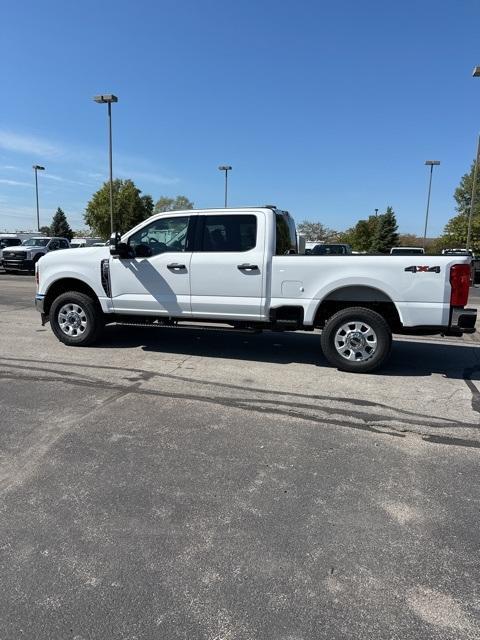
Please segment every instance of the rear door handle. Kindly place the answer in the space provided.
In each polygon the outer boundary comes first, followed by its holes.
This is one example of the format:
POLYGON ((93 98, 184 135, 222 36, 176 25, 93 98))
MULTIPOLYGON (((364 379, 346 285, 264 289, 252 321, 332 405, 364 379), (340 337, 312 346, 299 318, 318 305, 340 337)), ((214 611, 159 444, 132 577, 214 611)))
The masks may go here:
POLYGON ((171 264, 167 264, 167 268, 171 270, 182 270, 186 269, 186 268, 184 264, 176 263, 169 263, 171 264))
POLYGON ((237 265, 237 268, 242 271, 251 271, 258 270, 258 266, 253 264, 246 263, 242 263, 244 264, 237 265))

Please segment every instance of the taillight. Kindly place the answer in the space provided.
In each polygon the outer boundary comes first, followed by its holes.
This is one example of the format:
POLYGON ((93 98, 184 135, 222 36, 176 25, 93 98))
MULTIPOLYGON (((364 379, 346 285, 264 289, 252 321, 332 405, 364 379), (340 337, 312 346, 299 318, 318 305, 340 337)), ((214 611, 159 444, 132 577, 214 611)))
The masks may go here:
POLYGON ((463 307, 467 305, 470 282, 470 265, 466 264, 456 264, 451 267, 450 272, 451 295, 450 302, 451 306, 463 307))

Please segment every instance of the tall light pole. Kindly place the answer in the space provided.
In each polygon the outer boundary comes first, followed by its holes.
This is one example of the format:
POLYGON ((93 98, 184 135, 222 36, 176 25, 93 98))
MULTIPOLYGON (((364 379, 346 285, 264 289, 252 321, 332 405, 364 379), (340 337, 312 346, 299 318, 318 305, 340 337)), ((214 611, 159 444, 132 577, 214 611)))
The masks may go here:
POLYGON ((466 250, 470 249, 472 219, 475 203, 476 190, 478 167, 479 163, 480 149, 480 134, 478 140, 477 151, 474 168, 474 173, 473 177, 471 199, 469 211, 468 222, 467 236, 466 245, 466 250))
POLYGON ((378 213, 379 209, 377 208, 374 209, 375 212, 375 216, 378 217, 378 213))
POLYGON ((226 165, 222 165, 217 168, 221 171, 225 171, 225 190, 224 205, 226 209, 227 207, 228 191, 228 171, 232 170, 232 166, 226 165))
MULTIPOLYGON (((472 218, 474 210, 476 191, 477 176, 478 170, 480 151, 480 135, 478 141, 477 152, 475 162, 473 179, 471 200, 468 221, 468 225, 466 245, 466 250, 470 249, 471 235, 472 218)), ((473 70, 472 75, 474 77, 480 77, 480 66, 476 66, 473 70)))
POLYGON ((37 173, 40 169, 40 171, 45 171, 45 167, 38 165, 33 165, 32 167, 34 171, 35 177, 36 200, 37 225, 37 231, 40 232, 39 207, 38 186, 38 180, 37 173))
POLYGON ((113 181, 112 158, 112 127, 111 104, 118 102, 118 97, 112 94, 108 94, 106 95, 99 95, 94 97, 94 101, 100 104, 108 104, 108 112, 109 134, 109 166, 110 188, 110 211, 111 233, 114 231, 113 220, 113 181))
POLYGON ((427 203, 425 221, 424 235, 423 242, 423 248, 425 249, 427 231, 428 219, 430 203, 431 190, 433 171, 433 167, 440 165, 440 161, 434 160, 429 160, 425 161, 425 166, 430 166, 430 173, 427 203))

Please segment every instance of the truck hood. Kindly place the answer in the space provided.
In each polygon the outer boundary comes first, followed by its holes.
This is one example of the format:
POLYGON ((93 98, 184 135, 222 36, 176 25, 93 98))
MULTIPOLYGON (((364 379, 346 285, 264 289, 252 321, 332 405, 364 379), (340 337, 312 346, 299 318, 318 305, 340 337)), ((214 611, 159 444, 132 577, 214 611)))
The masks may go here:
MULTIPOLYGON (((20 247, 22 248, 15 246, 11 247, 4 247, 1 251, 3 255, 3 253, 8 254, 13 253, 16 255, 24 255, 27 251, 35 249, 33 248, 35 247, 20 247)), ((36 247, 37 250, 39 248, 37 247, 36 247)))
POLYGON ((110 258, 110 251, 108 246, 103 247, 88 247, 71 250, 72 249, 67 249, 48 252, 41 259, 43 264, 61 264, 67 267, 70 265, 77 265, 99 261, 104 258, 110 258))

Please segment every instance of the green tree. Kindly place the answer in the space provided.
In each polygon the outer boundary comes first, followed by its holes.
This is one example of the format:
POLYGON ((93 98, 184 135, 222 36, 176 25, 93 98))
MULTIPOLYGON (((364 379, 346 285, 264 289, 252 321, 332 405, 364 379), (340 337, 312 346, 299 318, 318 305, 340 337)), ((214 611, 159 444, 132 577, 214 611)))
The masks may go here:
MULTIPOLYGON (((137 188, 133 181, 129 179, 124 180, 116 179, 113 183, 113 211, 114 231, 124 233, 153 214, 153 201, 150 195, 141 195, 141 190, 137 188)), ((101 188, 93 195, 87 206, 84 216, 85 223, 93 229, 94 234, 106 239, 110 234, 110 196, 109 183, 105 182, 101 188)))
POLYGON ((317 240, 325 242, 331 241, 332 237, 336 235, 336 232, 330 229, 320 222, 313 222, 305 220, 298 225, 298 232, 304 236, 306 241, 315 241, 317 240))
MULTIPOLYGON (((473 162, 469 172, 463 175, 459 185, 455 191, 454 196, 457 214, 450 219, 446 225, 443 233, 435 245, 437 250, 444 248, 453 248, 466 246, 473 183, 473 179, 475 162, 473 162)), ((476 251, 480 250, 480 181, 477 175, 477 182, 475 190, 475 196, 472 220, 471 242, 472 246, 476 251)))
POLYGON ((371 249, 372 240, 376 231, 379 219, 380 218, 372 214, 368 219, 360 219, 355 226, 346 230, 338 236, 338 241, 352 245, 351 246, 354 251, 369 252, 371 249))
POLYGON ((73 237, 73 232, 68 222, 65 213, 59 206, 56 212, 53 217, 52 222, 49 228, 49 235, 53 236, 66 238, 70 241, 73 237))
POLYGON ((385 213, 378 217, 378 223, 369 249, 371 252, 388 253, 393 246, 398 246, 399 236, 397 232, 398 226, 395 214, 392 207, 388 206, 385 213))
POLYGON ((46 236, 50 236, 51 235, 49 226, 45 225, 45 226, 40 227, 39 232, 40 230, 40 233, 46 236))
POLYGON ((187 198, 188 197, 179 194, 176 198, 172 198, 165 196, 161 196, 157 201, 154 208, 154 212, 155 214, 163 212, 182 210, 190 210, 194 208, 194 203, 187 198))

